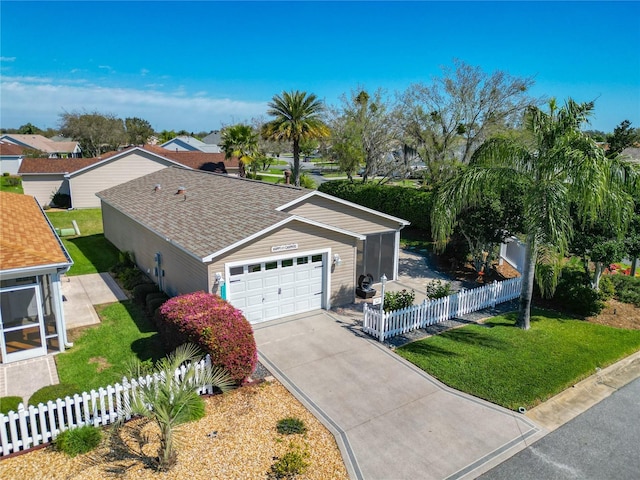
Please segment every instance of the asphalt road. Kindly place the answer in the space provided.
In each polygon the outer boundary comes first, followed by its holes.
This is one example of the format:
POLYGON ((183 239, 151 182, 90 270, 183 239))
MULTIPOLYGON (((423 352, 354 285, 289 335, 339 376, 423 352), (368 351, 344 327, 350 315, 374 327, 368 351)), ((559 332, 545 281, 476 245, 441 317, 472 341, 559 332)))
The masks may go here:
POLYGON ((592 480, 640 480, 640 379, 636 379, 593 407, 532 445, 480 477, 484 480, 560 480, 569 479, 592 480))

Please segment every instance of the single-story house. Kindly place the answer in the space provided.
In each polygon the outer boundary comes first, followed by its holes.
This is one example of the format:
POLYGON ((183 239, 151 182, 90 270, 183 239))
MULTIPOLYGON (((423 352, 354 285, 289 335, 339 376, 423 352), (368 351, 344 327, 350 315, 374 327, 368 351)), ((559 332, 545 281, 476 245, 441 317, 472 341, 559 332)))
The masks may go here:
POLYGON ((0 140, 0 174, 8 173, 12 175, 16 175, 24 157, 23 148, 15 144, 0 140))
POLYGON ((5 192, 0 192, 0 210, 2 220, 0 224, 0 363, 7 363, 45 355, 52 352, 65 351, 66 331, 60 283, 60 276, 70 268, 73 262, 35 198, 30 196, 5 192))
POLYGON ((15 144, 24 148, 40 151, 49 158, 74 158, 81 157, 82 152, 79 143, 75 141, 55 141, 41 135, 33 134, 4 134, 0 136, 0 140, 15 144))
POLYGON ((172 165, 180 165, 189 168, 230 173, 238 170, 238 159, 224 160, 224 154, 209 154, 201 152, 173 152, 157 147, 148 145, 143 147, 134 147, 118 152, 108 152, 96 158, 74 158, 60 159, 38 158, 24 158, 18 172, 22 179, 24 193, 35 197, 41 205, 49 205, 55 193, 68 194, 71 198, 71 207, 76 208, 94 208, 100 206, 100 202, 94 193, 172 165))
POLYGON ((177 167, 170 167, 100 192, 105 237, 122 251, 132 252, 138 266, 170 296, 197 291, 217 293, 243 311, 248 320, 253 323, 320 308, 326 309, 354 302, 357 283, 361 275, 369 274, 376 280, 384 274, 391 280, 397 279, 400 230, 410 222, 316 191, 177 167))
POLYGON ((185 151, 199 151, 207 153, 221 153, 222 151, 217 144, 206 143, 191 136, 178 136, 160 145, 162 148, 176 152, 185 151))

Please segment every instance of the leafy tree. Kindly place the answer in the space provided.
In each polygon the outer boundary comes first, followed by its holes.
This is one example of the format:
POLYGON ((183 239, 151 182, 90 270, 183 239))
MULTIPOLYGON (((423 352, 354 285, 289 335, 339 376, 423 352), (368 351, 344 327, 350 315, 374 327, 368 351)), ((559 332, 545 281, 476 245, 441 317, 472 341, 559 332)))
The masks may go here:
POLYGON ((27 123, 27 124, 20 126, 17 133, 20 134, 38 134, 42 133, 42 130, 35 126, 30 123, 27 123))
MULTIPOLYGON (((602 215, 616 226, 625 224, 633 210, 633 198, 624 190, 634 175, 629 166, 621 162, 608 160, 593 140, 580 131, 580 124, 587 120, 593 109, 593 103, 579 104, 570 99, 560 109, 552 99, 547 113, 533 106, 527 110, 524 127, 528 136, 521 139, 510 137, 496 137, 485 142, 474 155, 469 167, 439 190, 431 214, 433 236, 440 248, 444 246, 462 209, 478 204, 485 191, 497 190, 508 191, 515 182, 524 186, 523 207, 523 231, 526 235, 526 251, 520 307, 517 324, 520 328, 529 329, 530 309, 537 261, 554 267, 553 260, 563 256, 568 249, 573 230, 570 208, 573 202, 579 223, 586 223, 602 215)), ((553 292, 558 280, 557 268, 540 268, 536 277, 543 293, 548 295, 553 292)))
POLYGON ((70 137, 79 142, 82 150, 85 157, 96 157, 105 152, 115 150, 126 141, 124 122, 113 114, 102 114, 95 111, 90 113, 66 112, 60 115, 60 130, 63 135, 70 137))
POLYGON ((246 176, 246 166, 254 165, 253 169, 256 174, 256 167, 254 164, 254 159, 258 154, 258 136, 254 131, 250 125, 238 124, 233 126, 227 127, 222 130, 220 147, 225 153, 225 158, 237 157, 239 161, 239 174, 242 178, 246 176))
POLYGON ((607 135, 607 140, 609 147, 607 154, 608 158, 613 158, 620 154, 624 149, 633 145, 640 140, 640 131, 631 127, 631 122, 628 120, 624 120, 619 125, 614 128, 613 134, 607 135))
POLYGON ((394 173, 397 165, 392 156, 393 151, 401 146, 395 138, 395 125, 389 108, 382 98, 382 90, 377 90, 372 97, 366 90, 352 92, 350 97, 343 96, 341 109, 333 112, 332 129, 335 133, 332 138, 333 142, 333 154, 349 178, 360 163, 364 163, 363 182, 380 174, 385 177, 394 173))
POLYGON ((151 136, 155 133, 150 123, 146 120, 136 117, 127 117, 125 121, 126 134, 127 140, 130 145, 144 145, 151 136))
POLYGON ((300 145, 300 151, 305 158, 311 155, 316 152, 320 145, 317 139, 310 138, 301 140, 300 145))
POLYGON ((584 130, 584 133, 597 142, 606 142, 606 140, 607 134, 604 132, 600 130, 584 130))
POLYGON ((184 364, 194 365, 201 360, 197 347, 192 344, 183 344, 172 353, 155 364, 150 373, 136 357, 129 369, 128 375, 132 378, 146 377, 146 380, 138 384, 136 392, 129 401, 121 415, 122 422, 127 415, 140 415, 156 423, 160 431, 160 444, 158 452, 158 471, 169 471, 178 459, 175 447, 176 440, 179 440, 180 426, 192 420, 202 417, 204 413, 203 402, 196 389, 209 385, 214 389, 225 392, 233 388, 234 382, 224 369, 209 367, 196 372, 195 368, 188 368, 182 377, 175 375, 176 370, 184 364))
POLYGON ((419 83, 411 85, 400 97, 400 105, 398 113, 407 141, 417 148, 424 162, 428 165, 433 164, 442 165, 455 159, 467 164, 473 153, 483 141, 502 129, 515 124, 526 107, 532 103, 532 99, 526 94, 534 82, 532 78, 518 78, 498 70, 490 75, 477 68, 455 59, 453 68, 443 67, 443 76, 434 78, 430 85, 419 83))
POLYGON ((163 144, 169 141, 177 136, 176 132, 172 130, 170 131, 166 130, 162 130, 158 135, 159 143, 163 144))
POLYGON ((294 164, 292 170, 293 182, 295 186, 300 186, 300 141, 307 139, 316 139, 330 136, 329 128, 321 118, 324 111, 324 105, 315 95, 297 91, 284 92, 280 95, 275 95, 269 105, 268 115, 275 118, 263 126, 262 133, 263 138, 279 141, 287 141, 292 143, 294 164))
POLYGON ((624 238, 626 255, 632 260, 631 271, 631 276, 635 278, 636 272, 636 266, 638 258, 640 258, 640 202, 636 198, 636 209, 629 225, 629 227, 624 238))

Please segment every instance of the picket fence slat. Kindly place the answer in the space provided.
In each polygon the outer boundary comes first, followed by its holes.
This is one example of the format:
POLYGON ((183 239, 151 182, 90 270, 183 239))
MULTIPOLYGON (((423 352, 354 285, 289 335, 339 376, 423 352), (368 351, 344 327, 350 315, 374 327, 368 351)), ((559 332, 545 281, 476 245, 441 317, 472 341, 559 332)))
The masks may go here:
POLYGON ((368 303, 364 305, 364 314, 362 330, 382 342, 388 338, 439 323, 476 311, 491 307, 516 298, 520 295, 522 284, 521 276, 503 281, 468 290, 464 290, 443 298, 428 301, 396 311, 382 313, 379 307, 371 307, 368 303))
MULTIPOLYGON (((111 385, 79 394, 74 394, 73 398, 57 399, 25 408, 21 403, 17 412, 11 411, 6 414, 0 413, 0 457, 28 449, 52 441, 63 431, 92 423, 96 427, 113 423, 123 417, 128 421, 131 417, 127 408, 135 397, 138 384, 158 384, 163 378, 156 375, 137 379, 123 378, 122 384, 111 385)), ((208 356, 193 366, 183 366, 175 372, 175 378, 180 381, 190 368, 195 368, 197 378, 202 369, 212 365, 208 356)), ((198 394, 212 393, 214 388, 211 384, 198 389, 198 394)))

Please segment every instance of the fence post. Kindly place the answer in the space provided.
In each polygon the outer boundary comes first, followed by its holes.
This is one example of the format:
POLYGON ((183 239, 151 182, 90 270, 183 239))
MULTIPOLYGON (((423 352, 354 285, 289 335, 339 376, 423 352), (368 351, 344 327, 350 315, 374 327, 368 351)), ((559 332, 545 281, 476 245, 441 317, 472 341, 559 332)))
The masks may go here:
POLYGON ((379 313, 380 317, 379 326, 379 340, 382 344, 384 342, 385 318, 385 314, 383 310, 381 309, 379 313))
POLYGON ((498 290, 498 283, 495 279, 492 284, 492 303, 491 308, 494 309, 496 305, 497 294, 498 290))

